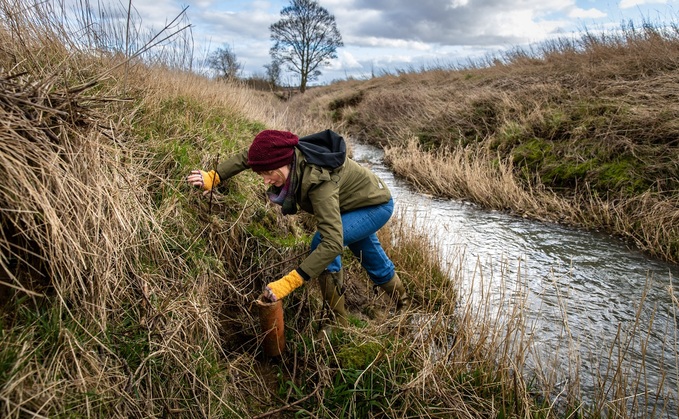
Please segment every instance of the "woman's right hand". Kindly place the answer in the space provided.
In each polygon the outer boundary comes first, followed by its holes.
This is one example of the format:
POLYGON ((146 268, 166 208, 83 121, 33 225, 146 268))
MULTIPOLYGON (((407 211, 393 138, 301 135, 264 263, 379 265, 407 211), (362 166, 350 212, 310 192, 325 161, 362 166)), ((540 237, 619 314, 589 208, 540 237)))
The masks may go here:
POLYGON ((201 187, 206 191, 210 191, 220 183, 220 179, 218 174, 213 170, 207 172, 200 170, 192 170, 187 178, 187 182, 191 185, 195 187, 201 187))
POLYGON ((204 183, 203 178, 203 177, 200 170, 192 170, 187 178, 187 182, 192 186, 196 187, 200 187, 202 188, 204 183))

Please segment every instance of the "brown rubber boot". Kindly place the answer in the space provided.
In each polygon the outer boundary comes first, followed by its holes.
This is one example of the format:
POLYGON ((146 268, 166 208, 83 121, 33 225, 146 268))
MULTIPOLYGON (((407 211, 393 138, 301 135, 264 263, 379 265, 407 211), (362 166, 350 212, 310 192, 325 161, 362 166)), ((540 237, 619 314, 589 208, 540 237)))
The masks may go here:
POLYGON ((328 272, 326 269, 318 278, 323 298, 333 312, 336 322, 341 326, 348 326, 348 317, 345 305, 345 299, 343 289, 343 275, 342 270, 336 273, 328 272))
POLYGON ((384 284, 380 285, 380 286, 387 294, 392 300, 396 300, 397 307, 397 311, 401 311, 402 309, 407 308, 411 305, 411 299, 404 286, 397 274, 396 272, 390 281, 384 284))

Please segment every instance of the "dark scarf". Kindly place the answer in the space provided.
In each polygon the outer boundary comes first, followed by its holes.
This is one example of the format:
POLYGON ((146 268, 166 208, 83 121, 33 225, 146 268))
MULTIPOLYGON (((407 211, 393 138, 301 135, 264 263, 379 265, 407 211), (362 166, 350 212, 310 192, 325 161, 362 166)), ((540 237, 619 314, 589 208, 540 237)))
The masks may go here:
POLYGON ((289 175, 285 183, 282 187, 277 187, 274 185, 270 186, 267 191, 267 195, 271 202, 281 205, 283 214, 285 215, 296 214, 297 210, 297 206, 295 197, 298 184, 298 179, 296 171, 296 156, 294 153, 289 175))

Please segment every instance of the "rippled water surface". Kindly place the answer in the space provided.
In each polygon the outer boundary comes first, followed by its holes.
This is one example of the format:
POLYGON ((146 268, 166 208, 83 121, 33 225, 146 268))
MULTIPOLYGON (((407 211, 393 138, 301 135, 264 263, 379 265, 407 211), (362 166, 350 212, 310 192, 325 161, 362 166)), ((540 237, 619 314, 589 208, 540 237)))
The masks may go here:
POLYGON ((499 299, 516 292, 516 298, 527 308, 526 319, 540 357, 555 358, 555 363, 565 377, 574 352, 579 356, 579 377, 584 397, 595 388, 598 378, 605 375, 609 361, 615 366, 621 353, 627 367, 642 374, 646 384, 637 391, 651 394, 660 393, 661 400, 649 400, 645 402, 677 414, 678 368, 675 304, 672 299, 672 279, 679 275, 679 267, 651 259, 621 242, 606 235, 582 231, 553 224, 531 221, 499 212, 487 211, 463 202, 435 199, 414 192, 404 183, 398 180, 382 163, 383 153, 377 148, 360 144, 352 144, 354 159, 369 166, 389 184, 396 201, 396 210, 414 215, 414 219, 432 228, 432 240, 438 243, 451 269, 461 271, 464 280, 461 285, 466 304, 473 304, 482 292, 496 293, 499 299), (628 344, 615 343, 634 332, 636 337, 628 344), (478 286, 481 276, 492 283, 478 286))

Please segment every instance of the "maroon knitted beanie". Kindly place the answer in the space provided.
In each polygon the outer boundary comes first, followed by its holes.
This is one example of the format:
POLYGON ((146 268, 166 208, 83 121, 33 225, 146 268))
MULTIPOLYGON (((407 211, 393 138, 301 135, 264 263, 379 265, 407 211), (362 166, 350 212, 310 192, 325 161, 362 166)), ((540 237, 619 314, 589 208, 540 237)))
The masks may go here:
POLYGON ((266 130, 259 133, 254 139, 248 151, 248 159, 247 163, 253 171, 259 172, 277 169, 291 163, 294 152, 294 146, 298 144, 299 140, 297 136, 291 132, 274 130, 266 130))

